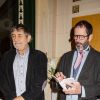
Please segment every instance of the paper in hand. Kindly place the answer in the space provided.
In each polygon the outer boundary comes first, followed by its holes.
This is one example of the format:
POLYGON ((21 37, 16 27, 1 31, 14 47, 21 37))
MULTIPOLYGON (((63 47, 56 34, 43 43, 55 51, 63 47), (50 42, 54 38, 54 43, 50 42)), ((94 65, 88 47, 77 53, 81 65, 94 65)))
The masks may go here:
POLYGON ((71 88, 71 86, 66 83, 70 83, 75 82, 74 78, 66 78, 64 79, 60 82, 59 83, 62 88, 65 89, 71 88))
POLYGON ((67 89, 72 86, 67 85, 67 83, 70 83, 75 82, 74 78, 65 78, 61 81, 59 81, 55 76, 51 76, 57 81, 55 82, 58 82, 63 89, 67 89))

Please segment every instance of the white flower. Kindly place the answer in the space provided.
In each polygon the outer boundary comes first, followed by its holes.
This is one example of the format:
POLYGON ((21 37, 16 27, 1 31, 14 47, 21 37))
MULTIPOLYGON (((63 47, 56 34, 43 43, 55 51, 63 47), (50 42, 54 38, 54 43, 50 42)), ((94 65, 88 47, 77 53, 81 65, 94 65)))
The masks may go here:
POLYGON ((53 59, 48 58, 48 77, 49 81, 52 77, 52 76, 55 72, 56 67, 58 62, 58 59, 56 58, 51 58, 53 59))

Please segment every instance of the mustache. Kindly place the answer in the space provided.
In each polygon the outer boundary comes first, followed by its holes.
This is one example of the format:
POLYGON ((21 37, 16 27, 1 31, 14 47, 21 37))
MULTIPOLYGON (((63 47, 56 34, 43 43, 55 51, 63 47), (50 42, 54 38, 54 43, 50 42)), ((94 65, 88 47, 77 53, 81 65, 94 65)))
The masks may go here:
POLYGON ((78 44, 83 45, 82 43, 78 42, 75 43, 77 46, 78 44))

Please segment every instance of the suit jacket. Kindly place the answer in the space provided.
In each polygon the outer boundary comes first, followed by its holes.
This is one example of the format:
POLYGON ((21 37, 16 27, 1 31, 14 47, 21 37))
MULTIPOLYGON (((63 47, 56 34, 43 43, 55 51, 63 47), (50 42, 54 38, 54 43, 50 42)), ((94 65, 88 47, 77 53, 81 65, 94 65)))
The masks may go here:
MULTIPOLYGON (((81 97, 81 93, 79 96, 79 100, 96 100, 96 96, 99 95, 100 95, 100 53, 95 50, 92 48, 90 48, 90 51, 88 55, 81 71, 79 76, 78 80, 83 87, 84 85, 86 96, 87 97, 83 98, 81 97)), ((58 73, 59 72, 63 72, 66 77, 70 77, 71 68, 73 56, 74 54, 74 50, 69 52, 68 52, 64 54, 61 58, 57 68, 58 73)), ((62 92, 60 92, 60 100, 66 100, 66 95, 62 92)), ((53 88, 58 86, 53 84, 52 86, 53 88)))
MULTIPOLYGON (((28 64, 26 78, 26 91, 21 95, 23 96, 25 100, 44 100, 44 91, 42 90, 42 86, 44 82, 47 78, 47 58, 44 53, 40 52, 42 51, 34 50, 30 50, 28 61, 28 64)), ((13 64, 16 53, 16 50, 15 49, 11 49, 10 51, 5 54, 0 64, 0 88, 3 93, 6 100, 12 100, 15 96, 16 98, 16 91, 14 77, 13 68, 13 64)))

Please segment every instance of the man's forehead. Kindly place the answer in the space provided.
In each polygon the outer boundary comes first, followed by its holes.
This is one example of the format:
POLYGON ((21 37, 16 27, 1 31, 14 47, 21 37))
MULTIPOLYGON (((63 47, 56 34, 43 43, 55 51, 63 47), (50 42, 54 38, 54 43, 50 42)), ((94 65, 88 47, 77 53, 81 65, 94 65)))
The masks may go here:
POLYGON ((74 34, 85 35, 87 35, 87 32, 85 27, 76 27, 74 31, 74 34))
POLYGON ((16 30, 11 33, 12 34, 24 34, 26 33, 22 30, 16 30))
POLYGON ((17 30, 15 29, 11 34, 17 33, 24 34, 25 34, 24 30, 23 29, 17 30))
POLYGON ((75 29, 77 28, 81 28, 85 29, 87 28, 83 25, 79 26, 76 26, 75 29))
POLYGON ((84 27, 77 26, 74 30, 74 32, 77 31, 86 31, 86 27, 82 26, 84 27))

